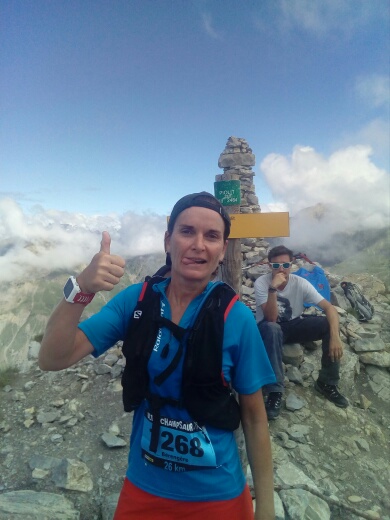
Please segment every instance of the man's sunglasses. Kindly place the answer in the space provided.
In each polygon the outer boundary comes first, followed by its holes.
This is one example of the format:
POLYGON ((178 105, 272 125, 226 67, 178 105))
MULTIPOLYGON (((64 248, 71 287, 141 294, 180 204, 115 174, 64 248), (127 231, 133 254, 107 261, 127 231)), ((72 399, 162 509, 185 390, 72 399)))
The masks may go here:
POLYGON ((291 268, 292 262, 286 262, 282 263, 276 262, 271 262, 270 264, 273 269, 278 269, 282 266, 285 269, 291 268))

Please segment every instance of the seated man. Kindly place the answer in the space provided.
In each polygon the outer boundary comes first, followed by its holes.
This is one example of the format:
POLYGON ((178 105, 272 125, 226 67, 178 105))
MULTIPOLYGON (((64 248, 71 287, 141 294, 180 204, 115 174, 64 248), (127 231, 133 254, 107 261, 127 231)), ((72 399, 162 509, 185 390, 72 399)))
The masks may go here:
POLYGON ((266 405, 268 419, 276 419, 280 412, 284 387, 284 376, 282 364, 282 349, 283 343, 306 342, 322 339, 322 352, 321 369, 315 385, 316 390, 337 406, 344 408, 348 406, 348 400, 336 389, 339 381, 339 361, 343 353, 342 345, 339 335, 339 322, 337 310, 305 279, 290 273, 293 256, 293 252, 284 246, 276 246, 268 252, 268 259, 272 272, 258 278, 255 283, 256 311, 256 320, 278 382, 264 387, 264 391, 268 393, 268 399, 266 405), (302 316, 305 301, 312 302, 317 305, 324 311, 326 316, 302 316))

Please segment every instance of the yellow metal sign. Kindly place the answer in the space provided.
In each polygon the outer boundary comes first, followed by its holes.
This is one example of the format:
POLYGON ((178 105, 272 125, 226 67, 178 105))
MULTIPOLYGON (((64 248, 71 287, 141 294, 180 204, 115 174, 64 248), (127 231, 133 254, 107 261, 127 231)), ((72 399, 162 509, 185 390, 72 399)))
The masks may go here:
MULTIPOLYGON (((237 214, 230 214, 231 224, 231 231, 229 237, 230 239, 243 238, 258 238, 281 237, 289 237, 290 233, 289 226, 289 212, 273 212, 271 213, 237 214)), ((167 218, 167 224, 169 220, 169 215, 167 218)))
POLYGON ((230 214, 231 222, 231 232, 229 238, 250 238, 283 237, 288 237, 290 233, 289 226, 289 212, 272 212, 270 213, 236 214, 230 214))

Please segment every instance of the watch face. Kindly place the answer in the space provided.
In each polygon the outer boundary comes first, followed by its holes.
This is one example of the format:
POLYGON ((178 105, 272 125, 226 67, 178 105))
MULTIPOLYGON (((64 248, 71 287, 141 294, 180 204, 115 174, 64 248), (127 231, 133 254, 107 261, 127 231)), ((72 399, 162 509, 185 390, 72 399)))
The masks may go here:
POLYGON ((73 290, 74 286, 73 282, 71 278, 70 277, 64 287, 64 294, 65 298, 68 298, 71 294, 73 290))

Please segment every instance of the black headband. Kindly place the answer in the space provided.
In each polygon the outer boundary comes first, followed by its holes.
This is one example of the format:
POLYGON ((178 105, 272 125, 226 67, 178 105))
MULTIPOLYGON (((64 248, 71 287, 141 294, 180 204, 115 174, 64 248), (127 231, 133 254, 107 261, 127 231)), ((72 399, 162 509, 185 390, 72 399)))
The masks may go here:
POLYGON ((172 233, 176 219, 181 212, 191 207, 202 207, 213 210, 220 214, 225 224, 225 229, 224 238, 227 239, 230 233, 231 221, 229 215, 219 201, 214 196, 209 193, 204 191, 204 192, 190 194, 183 197, 174 205, 168 223, 168 231, 172 233))

